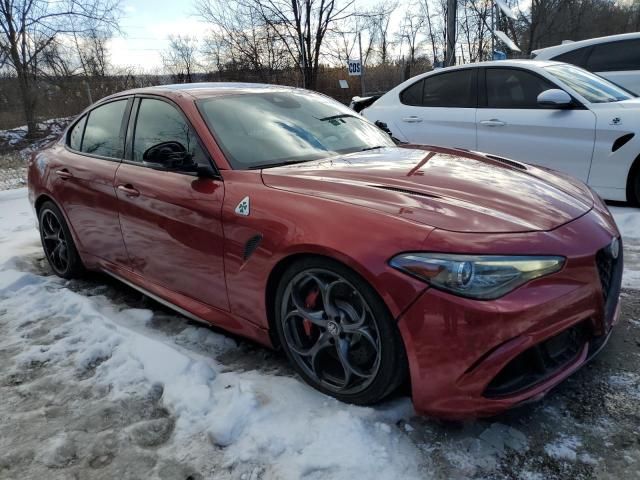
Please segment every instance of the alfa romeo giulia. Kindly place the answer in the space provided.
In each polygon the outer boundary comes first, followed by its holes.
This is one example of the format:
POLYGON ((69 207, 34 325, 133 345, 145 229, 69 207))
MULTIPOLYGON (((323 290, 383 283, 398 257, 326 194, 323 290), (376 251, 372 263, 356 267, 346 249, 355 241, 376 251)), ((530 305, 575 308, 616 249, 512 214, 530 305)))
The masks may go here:
POLYGON ((622 269, 621 235, 605 205, 586 185, 565 175, 499 157, 463 150, 412 145, 396 146, 388 134, 344 106, 320 94, 293 88, 242 84, 195 84, 130 90, 103 99, 80 114, 58 141, 31 157, 28 173, 29 195, 36 212, 44 251, 53 272, 66 279, 88 270, 103 271, 194 320, 212 324, 265 345, 282 349, 301 378, 320 391, 356 405, 380 402, 402 385, 410 385, 417 412, 450 417, 489 415, 540 397, 591 359, 605 343, 617 318, 622 269))

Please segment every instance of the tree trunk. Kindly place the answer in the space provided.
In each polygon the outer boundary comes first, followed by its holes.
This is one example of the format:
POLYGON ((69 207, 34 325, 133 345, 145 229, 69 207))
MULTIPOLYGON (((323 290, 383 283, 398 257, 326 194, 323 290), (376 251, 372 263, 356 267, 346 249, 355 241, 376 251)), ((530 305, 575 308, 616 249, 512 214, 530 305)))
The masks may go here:
POLYGON ((32 80, 27 72, 21 67, 17 72, 18 79, 23 108, 23 111, 27 126, 27 137, 32 138, 38 135, 37 127, 36 114, 35 112, 37 100, 32 88, 31 81, 32 80))

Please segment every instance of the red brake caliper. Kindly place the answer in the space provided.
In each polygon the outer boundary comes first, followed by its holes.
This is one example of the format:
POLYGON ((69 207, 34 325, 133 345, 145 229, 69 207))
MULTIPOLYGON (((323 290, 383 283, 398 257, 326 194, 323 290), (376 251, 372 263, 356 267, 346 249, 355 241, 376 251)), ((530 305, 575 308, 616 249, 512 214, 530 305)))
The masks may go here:
MULTIPOLYGON (((317 300, 319 294, 319 290, 317 288, 309 292, 305 300, 305 308, 309 309, 316 308, 317 300)), ((309 320, 305 319, 303 321, 303 327, 307 336, 311 336, 312 329, 313 325, 309 320)))

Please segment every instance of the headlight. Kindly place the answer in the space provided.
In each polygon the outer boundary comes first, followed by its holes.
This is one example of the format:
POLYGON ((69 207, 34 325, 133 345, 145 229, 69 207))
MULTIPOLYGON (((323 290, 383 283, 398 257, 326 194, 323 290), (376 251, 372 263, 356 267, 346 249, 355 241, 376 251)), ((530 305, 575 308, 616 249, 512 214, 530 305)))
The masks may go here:
POLYGON ((484 300, 495 299, 504 295, 531 280, 559 271, 565 262, 565 257, 549 256, 482 256, 429 253, 406 253, 394 257, 390 262, 391 266, 425 281, 434 287, 465 297, 484 300))

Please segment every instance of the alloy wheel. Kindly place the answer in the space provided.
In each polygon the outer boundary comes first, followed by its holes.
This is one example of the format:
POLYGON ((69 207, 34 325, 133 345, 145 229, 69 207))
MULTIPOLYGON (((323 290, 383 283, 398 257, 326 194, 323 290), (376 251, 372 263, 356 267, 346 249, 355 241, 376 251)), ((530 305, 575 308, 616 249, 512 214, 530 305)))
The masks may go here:
POLYGON ((379 330, 370 307, 357 289, 340 275, 324 269, 309 269, 298 274, 288 284, 283 297, 281 322, 285 340, 292 357, 299 367, 318 384, 335 393, 351 394, 363 391, 373 382, 380 367, 381 359, 381 346, 379 330))
POLYGON ((43 246, 46 254, 52 266, 57 273, 63 273, 67 271, 69 267, 69 245, 61 222, 53 211, 45 210, 41 217, 41 223, 43 246))

